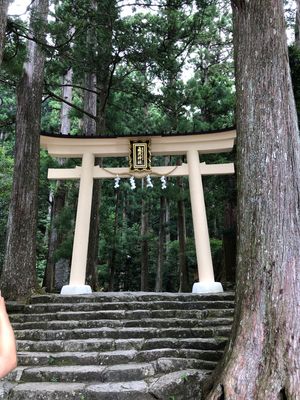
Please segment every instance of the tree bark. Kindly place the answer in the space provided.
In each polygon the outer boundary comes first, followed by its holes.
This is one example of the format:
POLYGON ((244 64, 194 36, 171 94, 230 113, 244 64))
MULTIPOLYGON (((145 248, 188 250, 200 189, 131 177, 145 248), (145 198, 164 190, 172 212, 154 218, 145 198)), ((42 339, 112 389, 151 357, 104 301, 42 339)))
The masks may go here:
POLYGON ((300 195, 300 148, 298 127, 288 61, 283 4, 282 0, 260 0, 254 1, 232 1, 234 18, 234 38, 237 93, 237 127, 238 135, 237 150, 238 172, 238 232, 236 308, 233 329, 224 359, 217 371, 218 376, 211 392, 205 399, 255 400, 276 399, 296 400, 300 398, 300 308, 300 229, 299 201, 300 195))
MULTIPOLYGON (((73 69, 69 68, 66 72, 62 79, 63 86, 62 95, 63 99, 64 99, 70 103, 72 102, 72 96, 73 90, 72 86, 73 78, 73 69)), ((71 119, 69 114, 72 107, 62 101, 61 106, 61 134, 66 135, 70 134, 71 128, 71 119)))
POLYGON ((1 66, 3 56, 3 52, 5 40, 5 35, 7 19, 7 13, 9 1, 7 0, 0 0, 0 64, 1 66))
POLYGON ((221 282, 225 282, 229 283, 234 284, 236 280, 236 240, 237 232, 236 226, 237 222, 236 217, 237 210, 236 209, 236 180, 235 176, 228 179, 228 192, 232 193, 227 200, 224 205, 224 218, 223 241, 223 261, 221 275, 221 282))
MULTIPOLYGON (((1 289, 6 297, 12 299, 28 295, 37 287, 36 272, 36 238, 39 160, 39 145, 40 123, 44 70, 45 55, 41 46, 32 41, 28 41, 27 60, 24 65, 22 77, 17 89, 16 141, 15 148, 15 159, 12 194, 8 222, 8 234, 5 260, 2 275, 1 289)), ((32 9, 30 30, 32 35, 42 40, 48 12, 48 0, 36 0, 32 9)))
POLYGON ((84 110, 90 114, 95 116, 95 119, 92 118, 85 114, 84 113, 83 120, 82 133, 86 136, 96 136, 96 125, 97 103, 97 94, 93 92, 89 91, 90 90, 97 91, 97 79, 95 73, 85 73, 85 88, 89 90, 84 90, 84 110))
POLYGON ((233 284, 235 283, 236 263, 236 207, 232 203, 228 201, 225 206, 224 213, 224 221, 223 244, 223 250, 224 258, 222 267, 221 278, 221 282, 229 282, 233 284))

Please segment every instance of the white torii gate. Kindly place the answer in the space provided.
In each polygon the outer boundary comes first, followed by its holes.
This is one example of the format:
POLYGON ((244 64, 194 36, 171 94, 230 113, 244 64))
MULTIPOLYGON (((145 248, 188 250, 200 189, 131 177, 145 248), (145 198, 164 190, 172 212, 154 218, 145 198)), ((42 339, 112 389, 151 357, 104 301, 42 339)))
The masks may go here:
POLYGON ((62 288, 61 294, 82 294, 91 293, 91 287, 85 284, 89 233, 93 186, 93 179, 111 179, 117 176, 127 177, 134 176, 138 178, 146 175, 155 176, 189 176, 190 193, 199 281, 193 284, 193 293, 222 292, 223 288, 220 282, 215 282, 211 253, 202 181, 201 175, 213 175, 234 174, 234 163, 205 165, 199 161, 199 154, 227 152, 232 150, 236 136, 236 130, 225 131, 209 133, 143 137, 137 136, 123 137, 80 137, 56 135, 41 135, 41 147, 47 150, 50 155, 61 158, 82 158, 82 166, 69 169, 48 169, 48 179, 80 179, 79 194, 73 248, 70 278, 69 284, 62 288), (119 157, 128 156, 130 141, 151 140, 151 155, 186 155, 188 162, 176 167, 152 167, 148 172, 140 172, 132 171, 128 168, 102 168, 95 164, 95 157, 119 157))

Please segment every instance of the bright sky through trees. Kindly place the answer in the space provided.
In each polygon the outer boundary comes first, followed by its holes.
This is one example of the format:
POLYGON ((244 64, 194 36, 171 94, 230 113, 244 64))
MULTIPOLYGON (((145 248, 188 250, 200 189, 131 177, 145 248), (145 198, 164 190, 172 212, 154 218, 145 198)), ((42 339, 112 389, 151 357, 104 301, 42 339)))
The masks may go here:
POLYGON ((9 9, 8 11, 9 15, 18 15, 20 16, 25 15, 27 8, 30 5, 31 1, 27 0, 26 1, 22 0, 16 0, 9 5, 9 9))

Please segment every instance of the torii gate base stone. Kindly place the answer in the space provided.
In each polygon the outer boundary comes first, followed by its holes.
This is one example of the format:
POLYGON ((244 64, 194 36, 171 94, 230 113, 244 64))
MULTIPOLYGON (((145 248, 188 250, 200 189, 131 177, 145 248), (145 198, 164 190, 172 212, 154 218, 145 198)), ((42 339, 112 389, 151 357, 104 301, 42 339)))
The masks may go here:
POLYGON ((189 176, 189 182, 198 269, 199 282, 194 283, 192 293, 202 293, 223 292, 221 282, 215 282, 211 253, 202 181, 202 175, 221 174, 234 174, 234 167, 233 163, 207 165, 199 161, 199 154, 226 152, 232 150, 236 134, 235 130, 227 130, 218 132, 194 134, 159 136, 148 136, 144 139, 151 142, 151 151, 153 155, 180 155, 185 154, 187 158, 187 163, 177 167, 154 167, 146 172, 133 172, 128 168, 113 168, 105 169, 95 165, 95 157, 121 157, 128 156, 129 146, 129 141, 141 141, 141 136, 131 137, 87 137, 52 135, 41 135, 41 147, 47 149, 49 154, 55 157, 66 158, 82 158, 82 165, 73 169, 48 169, 48 179, 80 179, 79 194, 73 248, 70 278, 70 283, 62 288, 61 294, 87 294, 92 292, 91 287, 85 284, 89 233, 93 186, 93 179, 111 179, 118 176, 127 177, 134 176, 138 178, 146 175, 155 176, 189 176))

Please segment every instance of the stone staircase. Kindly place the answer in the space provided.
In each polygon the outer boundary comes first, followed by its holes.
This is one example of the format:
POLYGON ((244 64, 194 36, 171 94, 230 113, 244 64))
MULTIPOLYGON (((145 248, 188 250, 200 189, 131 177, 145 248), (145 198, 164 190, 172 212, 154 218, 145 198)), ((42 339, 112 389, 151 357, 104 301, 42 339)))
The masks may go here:
POLYGON ((221 356, 231 329, 234 304, 234 293, 193 295, 189 294, 122 292, 120 293, 95 293, 91 295, 74 296, 44 295, 32 297, 31 303, 26 305, 12 304, 8 306, 18 345, 18 367, 2 383, 2 393, 0 399, 17 400, 129 400, 201 400, 200 384, 215 367, 221 356))

